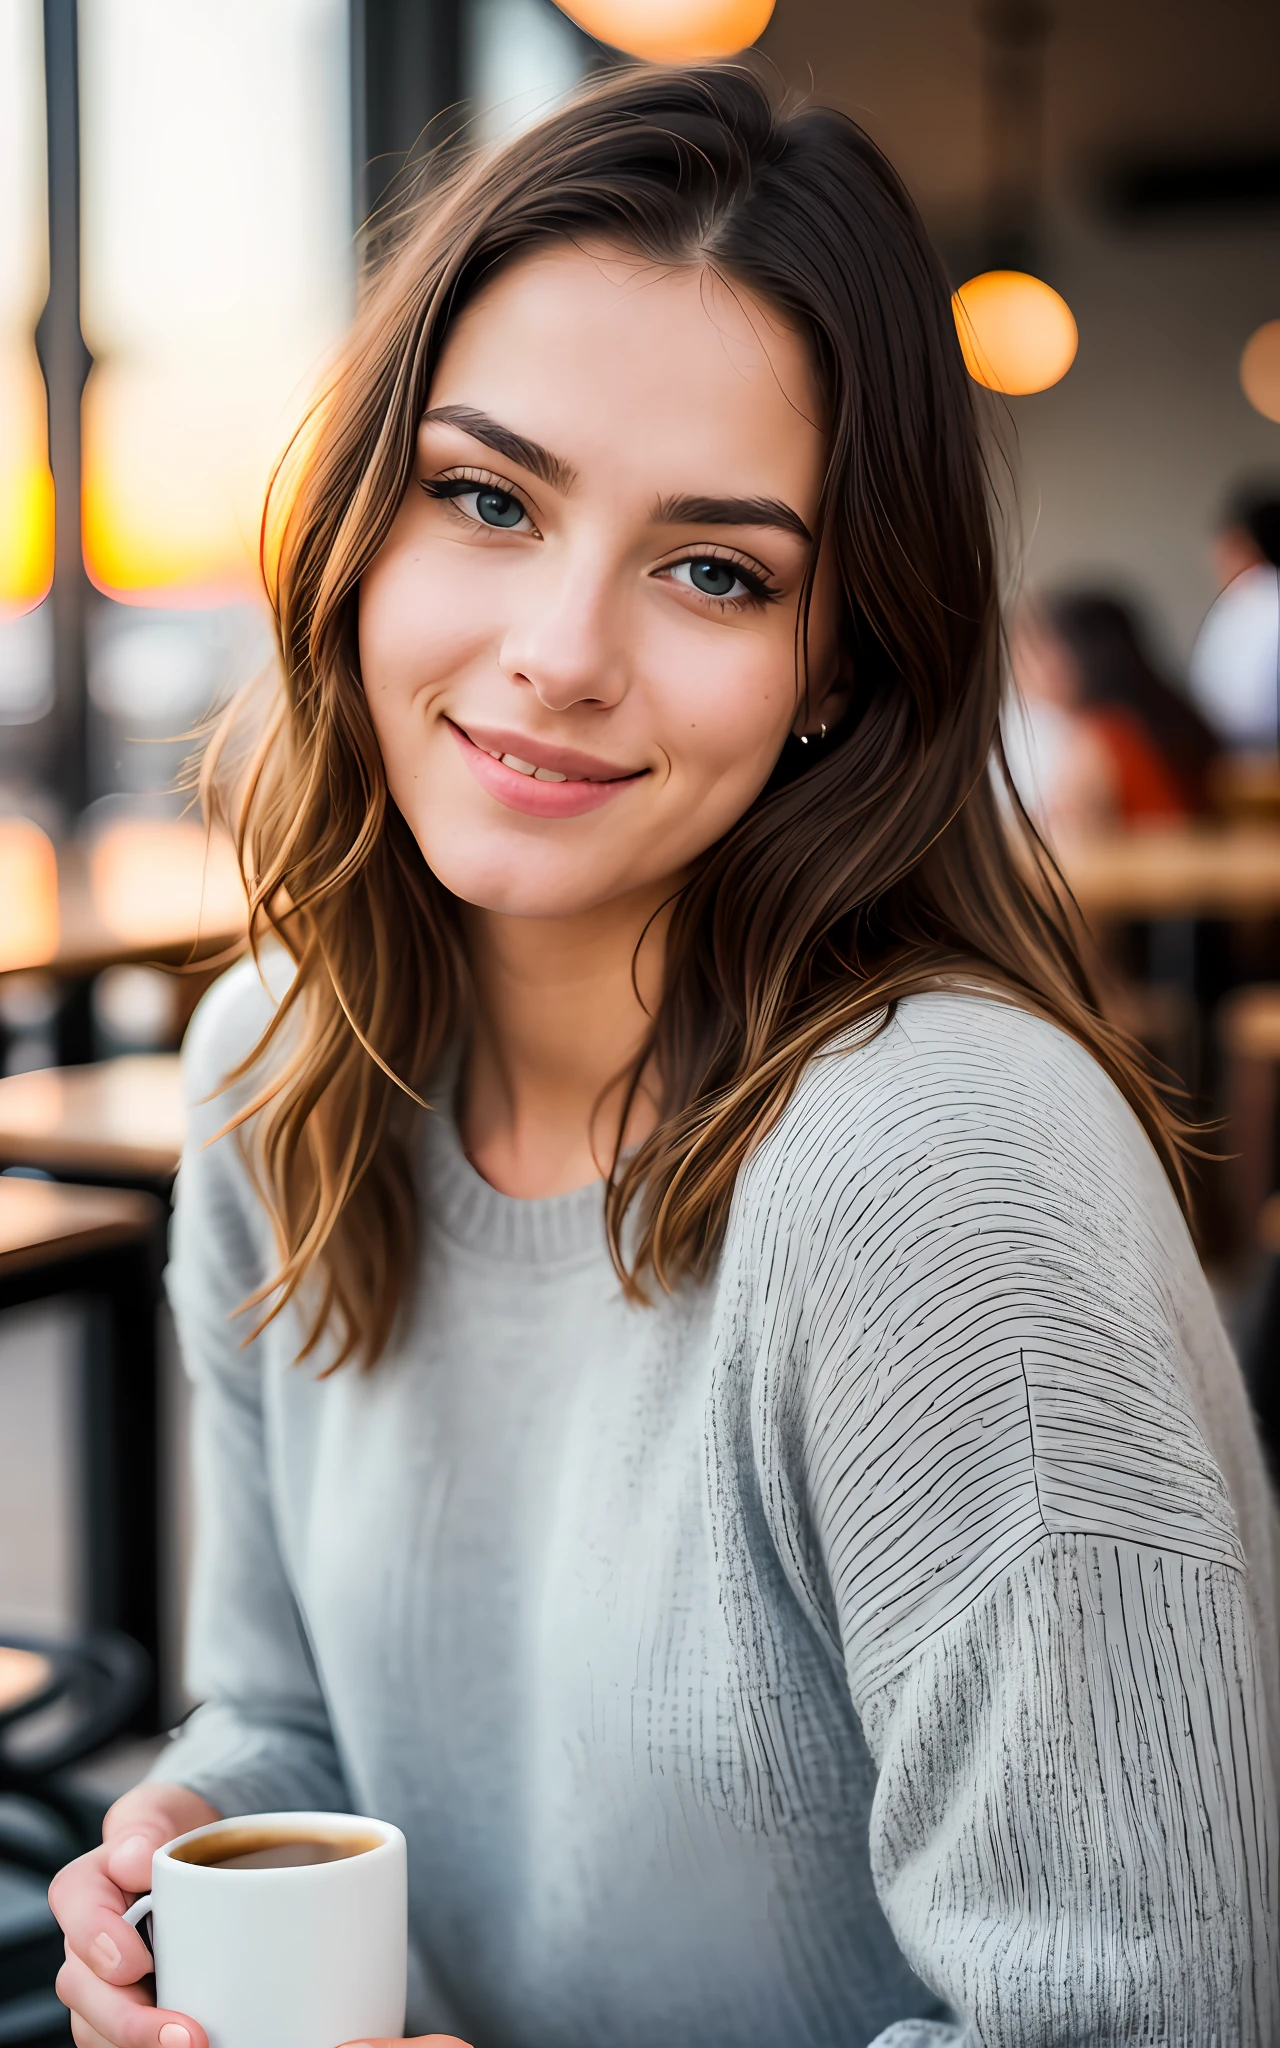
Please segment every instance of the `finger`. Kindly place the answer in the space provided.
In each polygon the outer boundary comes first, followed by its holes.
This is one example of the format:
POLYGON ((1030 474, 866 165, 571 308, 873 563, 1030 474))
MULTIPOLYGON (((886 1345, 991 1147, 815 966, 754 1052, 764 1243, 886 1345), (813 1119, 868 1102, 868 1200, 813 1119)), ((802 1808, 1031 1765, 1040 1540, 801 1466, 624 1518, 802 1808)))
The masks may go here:
POLYGON ((162 1824, 156 1824, 149 1829, 137 1828, 105 1842, 102 1851, 108 1875, 124 1891, 135 1896, 147 1892, 151 1886, 152 1862, 154 1851, 170 1838, 162 1824))
POLYGON ((54 1985, 59 1999, 109 2043, 111 2048, 208 2048, 207 2036, 196 2023, 183 2014, 156 2008, 139 1985, 115 1987, 103 1983, 77 1955, 70 1951, 54 1985))
POLYGON ((85 2020, 79 2015, 73 2012, 70 2016, 70 2031, 77 2048, 112 2048, 112 2044, 85 2020))
POLYGON ((55 1877, 49 1891, 49 1905, 65 1935, 69 1948, 105 1981, 117 1985, 133 1984, 151 1973, 152 1959, 144 1941, 122 1918, 127 1897, 104 1869, 105 1853, 101 1848, 67 1866, 55 1877))

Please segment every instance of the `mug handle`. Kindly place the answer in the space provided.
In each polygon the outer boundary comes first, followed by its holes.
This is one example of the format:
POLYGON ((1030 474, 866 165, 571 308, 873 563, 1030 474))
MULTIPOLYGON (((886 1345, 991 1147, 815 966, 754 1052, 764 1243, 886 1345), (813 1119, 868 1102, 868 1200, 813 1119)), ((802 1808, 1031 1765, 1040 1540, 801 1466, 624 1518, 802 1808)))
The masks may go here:
POLYGON ((154 1955, 154 1946, 150 1924, 153 1907, 152 1895, 149 1893, 137 1899, 126 1911, 122 1917, 129 1925, 137 1930, 149 1951, 154 1955), (145 1920, 148 1924, 142 1925, 145 1920))

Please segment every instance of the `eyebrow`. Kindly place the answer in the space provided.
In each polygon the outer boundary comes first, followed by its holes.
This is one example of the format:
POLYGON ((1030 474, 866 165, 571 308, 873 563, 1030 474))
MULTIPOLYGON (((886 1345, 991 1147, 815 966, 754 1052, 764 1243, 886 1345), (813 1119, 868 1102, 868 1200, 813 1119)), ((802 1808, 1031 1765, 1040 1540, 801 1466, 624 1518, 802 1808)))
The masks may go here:
POLYGON ((662 524, 675 524, 772 527, 790 533, 811 545, 813 536, 806 524, 794 510, 782 501, 769 498, 724 498, 682 495, 660 499, 656 508, 656 517, 662 524))
POLYGON ((456 426, 471 437, 527 470, 555 489, 566 492, 574 481, 576 473, 571 466, 545 447, 476 409, 459 405, 447 405, 428 410, 423 417, 423 424, 437 422, 456 426))
MULTIPOLYGON (((769 527, 790 533, 811 546, 813 537, 802 517, 783 501, 765 497, 717 497, 702 495, 677 495, 658 499, 654 517, 661 524, 769 527)), ((464 405, 445 405, 425 412, 422 423, 451 424, 561 492, 567 491, 576 479, 575 469, 552 451, 479 410, 464 405)))

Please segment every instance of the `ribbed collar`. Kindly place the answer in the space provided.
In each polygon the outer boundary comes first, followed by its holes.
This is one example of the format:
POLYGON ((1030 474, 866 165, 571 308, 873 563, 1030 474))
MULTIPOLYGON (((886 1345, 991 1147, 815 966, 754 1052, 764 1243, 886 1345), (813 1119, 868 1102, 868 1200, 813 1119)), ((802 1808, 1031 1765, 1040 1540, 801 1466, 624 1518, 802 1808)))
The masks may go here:
POLYGON ((438 1107, 426 1119, 425 1153, 427 1202, 430 1221, 454 1242, 503 1262, 529 1262, 539 1264, 580 1259, 589 1254, 607 1257, 603 1217, 603 1181, 599 1180, 565 1194, 533 1199, 516 1198, 498 1192, 474 1169, 461 1147, 450 1105, 451 1090, 435 1091, 438 1107))

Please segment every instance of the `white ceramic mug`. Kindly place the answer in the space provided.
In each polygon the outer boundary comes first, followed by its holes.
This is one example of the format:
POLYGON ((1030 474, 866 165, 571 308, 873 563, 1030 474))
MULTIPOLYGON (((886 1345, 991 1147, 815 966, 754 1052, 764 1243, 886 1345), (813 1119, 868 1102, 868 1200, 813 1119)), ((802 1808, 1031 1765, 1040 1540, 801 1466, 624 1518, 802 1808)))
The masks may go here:
POLYGON ((348 2041, 404 2035, 407 1952, 407 1874, 405 1837, 385 1822, 339 1814, 298 1812, 229 1817, 175 1838, 153 1854, 151 1893, 135 1902, 125 1916, 135 1927, 150 1914, 158 2005, 198 2020, 214 2048, 335 2048, 348 2041), (247 1830, 340 1842, 372 1838, 374 1845, 330 1861, 271 1868, 235 1868, 185 1861, 176 1852, 203 1838, 240 1835, 247 1830))

